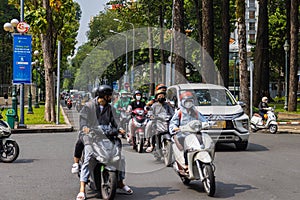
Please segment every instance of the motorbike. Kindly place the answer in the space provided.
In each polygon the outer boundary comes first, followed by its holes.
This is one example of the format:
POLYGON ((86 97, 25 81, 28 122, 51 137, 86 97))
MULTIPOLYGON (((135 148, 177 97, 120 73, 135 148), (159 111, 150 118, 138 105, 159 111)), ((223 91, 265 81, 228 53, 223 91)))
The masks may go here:
POLYGON ((116 136, 110 136, 111 130, 107 129, 106 130, 101 126, 97 126, 99 127, 92 128, 88 134, 84 134, 82 138, 86 148, 90 148, 91 152, 93 152, 93 156, 89 162, 89 167, 90 175, 88 183, 89 187, 93 190, 99 192, 102 199, 109 200, 114 199, 116 193, 117 185, 119 170, 121 166, 121 143, 120 139, 116 136))
POLYGON ((148 122, 147 113, 143 108, 137 108, 132 111, 133 119, 132 117, 133 123, 133 132, 132 141, 133 149, 137 151, 138 153, 142 153, 144 149, 144 144, 146 140, 145 130, 147 122, 148 122))
POLYGON ((250 121, 250 126, 252 131, 255 132, 261 129, 268 129, 270 133, 274 134, 276 133, 278 129, 278 125, 276 121, 276 117, 274 113, 274 108, 270 107, 269 107, 267 111, 267 118, 265 122, 264 122, 262 118, 258 113, 254 113, 250 121))
POLYGON ((174 157, 173 168, 179 176, 184 184, 187 185, 193 180, 199 180, 203 183, 204 189, 208 196, 214 196, 216 188, 215 177, 214 173, 215 171, 215 166, 213 163, 215 152, 215 145, 213 141, 210 136, 201 130, 210 127, 209 123, 196 120, 192 120, 188 124, 178 127, 180 128, 179 133, 172 138, 172 152, 174 157), (186 137, 177 137, 182 134, 186 137), (185 165, 186 161, 187 161, 188 166, 185 165))
POLYGON ((2 112, 4 109, 5 108, 1 108, 0 117, 0 161, 4 162, 5 163, 10 163, 14 161, 18 158, 19 152, 19 147, 16 141, 8 137, 12 136, 11 135, 11 129, 9 125, 6 121, 2 120, 3 119, 2 112))
MULTIPOLYGON (((129 116, 131 115, 126 112, 126 108, 124 107, 118 110, 120 110, 120 125, 126 132, 127 134, 129 130, 128 127, 128 123, 131 117, 129 116)), ((122 135, 123 138, 127 137, 125 136, 127 135, 122 135)))
POLYGON ((80 99, 78 99, 75 103, 75 110, 76 108, 77 112, 81 112, 80 111, 82 108, 82 103, 80 99))
POLYGON ((164 114, 166 113, 162 113, 155 116, 154 115, 153 124, 153 128, 155 139, 155 143, 153 151, 154 158, 158 161, 160 161, 163 157, 165 166, 170 166, 172 162, 171 156, 172 154, 171 149, 171 145, 172 141, 171 140, 171 136, 169 133, 168 126, 169 128, 169 122, 171 118, 171 116, 164 114))
POLYGON ((70 99, 67 100, 67 105, 68 109, 71 109, 72 107, 72 100, 70 99))

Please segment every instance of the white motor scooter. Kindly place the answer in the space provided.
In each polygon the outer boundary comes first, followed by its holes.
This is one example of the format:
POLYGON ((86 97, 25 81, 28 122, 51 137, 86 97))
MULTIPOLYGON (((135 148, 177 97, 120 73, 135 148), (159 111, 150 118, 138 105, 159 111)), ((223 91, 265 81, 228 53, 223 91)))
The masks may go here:
POLYGON ((216 186, 214 173, 215 169, 213 162, 215 151, 215 145, 213 141, 209 135, 200 130, 209 126, 208 122, 202 122, 198 120, 193 120, 187 124, 179 127, 180 129, 178 134, 172 138, 172 152, 175 160, 173 164, 173 167, 175 171, 179 176, 184 184, 189 184, 191 180, 198 180, 200 179, 204 186, 204 189, 208 196, 213 196, 215 193, 216 186), (188 168, 186 170, 185 163, 185 156, 188 164, 188 168), (184 137, 180 137, 180 134, 184 134, 184 137))
POLYGON ((270 133, 274 134, 277 132, 278 128, 278 124, 276 121, 276 117, 274 113, 274 108, 270 107, 269 106, 267 113, 267 120, 265 123, 262 118, 258 113, 254 113, 254 114, 251 119, 250 124, 251 122, 251 129, 254 133, 255 132, 261 129, 269 129, 270 133))

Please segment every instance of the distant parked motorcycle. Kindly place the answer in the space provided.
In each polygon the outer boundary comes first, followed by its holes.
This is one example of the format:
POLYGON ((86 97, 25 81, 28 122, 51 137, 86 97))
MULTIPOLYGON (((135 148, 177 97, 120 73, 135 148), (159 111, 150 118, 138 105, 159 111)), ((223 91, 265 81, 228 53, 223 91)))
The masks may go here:
POLYGON ((269 129, 270 133, 274 134, 277 132, 278 128, 278 124, 276 121, 276 117, 274 113, 274 108, 270 107, 269 107, 266 115, 267 117, 265 123, 261 116, 257 113, 253 113, 255 114, 253 115, 250 122, 251 124, 250 126, 252 131, 255 132, 261 129, 269 129))
POLYGON ((177 135, 173 137, 172 151, 174 156, 175 162, 173 163, 173 167, 175 171, 179 176, 184 184, 189 184, 191 180, 199 180, 203 183, 204 189, 208 196, 214 196, 216 187, 214 171, 215 171, 215 167, 213 163, 214 156, 215 152, 215 146, 213 141, 209 135, 200 130, 204 127, 209 127, 208 122, 202 122, 198 120, 194 120, 183 126, 180 126, 180 134, 185 134, 185 137, 177 137, 177 135), (185 166, 185 161, 187 161, 188 167, 186 170, 185 166), (183 141, 179 139, 184 139, 183 141))
POLYGON ((19 147, 16 141, 10 138, 9 138, 11 134, 11 129, 7 122, 3 120, 2 121, 3 117, 1 112, 5 109, 3 108, 1 108, 0 117, 0 161, 4 162, 5 163, 10 163, 14 161, 18 158, 19 152, 19 147))

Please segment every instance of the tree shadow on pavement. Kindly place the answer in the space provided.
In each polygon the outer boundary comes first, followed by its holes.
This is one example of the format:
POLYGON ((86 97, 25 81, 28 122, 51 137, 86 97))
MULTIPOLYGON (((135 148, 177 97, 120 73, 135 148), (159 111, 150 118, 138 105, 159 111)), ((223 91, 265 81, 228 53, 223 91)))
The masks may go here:
POLYGON ((238 193, 242 193, 249 190, 258 189, 258 188, 253 187, 250 185, 242 185, 230 183, 231 184, 221 182, 217 182, 216 191, 215 196, 213 197, 218 198, 228 198, 233 197, 238 193))

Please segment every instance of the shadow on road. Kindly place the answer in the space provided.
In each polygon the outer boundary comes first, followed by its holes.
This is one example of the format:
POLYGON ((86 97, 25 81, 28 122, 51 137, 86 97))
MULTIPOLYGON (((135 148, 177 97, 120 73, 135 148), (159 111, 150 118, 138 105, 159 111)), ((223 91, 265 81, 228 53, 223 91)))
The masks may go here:
MULTIPOLYGON (((235 145, 233 144, 227 144, 221 143, 223 144, 217 144, 216 147, 216 152, 242 152, 244 151, 240 151, 236 150, 235 145)), ((269 149, 264 146, 260 145, 261 144, 249 143, 247 148, 246 153, 248 150, 248 152, 265 151, 269 151, 269 149)))
POLYGON ((14 163, 24 164, 25 163, 34 163, 32 162, 36 161, 40 159, 16 159, 18 160, 14 161, 14 163))
POLYGON ((249 190, 258 189, 258 188, 253 187, 250 185, 244 185, 232 184, 228 184, 221 182, 217 182, 215 198, 228 198, 233 197, 238 193, 242 193, 249 190))

